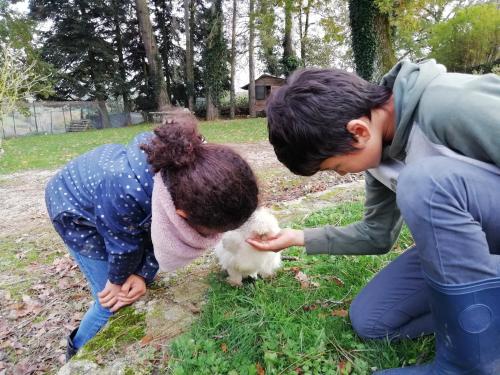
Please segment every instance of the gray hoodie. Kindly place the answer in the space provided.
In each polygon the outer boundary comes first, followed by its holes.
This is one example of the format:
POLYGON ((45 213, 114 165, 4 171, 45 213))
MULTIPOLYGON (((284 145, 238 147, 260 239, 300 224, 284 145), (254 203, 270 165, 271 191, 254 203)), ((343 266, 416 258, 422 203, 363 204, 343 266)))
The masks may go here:
POLYGON ((442 155, 456 158, 500 172, 500 77, 493 74, 483 75, 474 75, 447 73, 445 68, 431 59, 418 64, 405 61, 399 63, 382 79, 382 84, 392 88, 394 95, 396 130, 392 143, 384 149, 380 166, 365 173, 366 202, 363 220, 344 227, 324 226, 326 227, 305 230, 305 241, 307 254, 379 254, 388 252, 396 240, 403 223, 396 201, 395 189, 399 172, 408 164, 430 155, 442 155))

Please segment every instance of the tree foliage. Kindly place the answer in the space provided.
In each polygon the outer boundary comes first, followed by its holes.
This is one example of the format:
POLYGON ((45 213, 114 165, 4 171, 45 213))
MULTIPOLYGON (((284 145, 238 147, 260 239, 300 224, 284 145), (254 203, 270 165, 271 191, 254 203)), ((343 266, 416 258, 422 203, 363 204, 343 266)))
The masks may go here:
POLYGON ((94 0, 78 0, 70 2, 59 0, 32 0, 30 4, 31 15, 40 21, 51 20, 53 24, 51 29, 42 34, 42 57, 58 69, 57 80, 55 87, 57 98, 65 100, 72 99, 89 99, 106 100, 111 92, 117 68, 115 61, 115 53, 112 42, 111 18, 112 12, 102 1, 94 0))
POLYGON ((429 43, 432 50, 430 56, 446 66, 450 71, 465 72, 471 72, 476 69, 485 72, 490 72, 495 64, 500 64, 500 51, 499 47, 500 35, 500 10, 496 4, 490 3, 472 6, 459 10, 450 20, 435 25, 431 30, 431 37, 429 43))
POLYGON ((277 17, 275 10, 276 2, 273 0, 259 0, 257 3, 255 19, 256 28, 260 42, 258 56, 264 63, 266 72, 273 75, 278 76, 280 75, 280 64, 279 60, 280 50, 279 41, 280 41, 277 24, 277 17))
MULTIPOLYGON (((49 77, 40 74, 37 70, 36 62, 26 63, 25 55, 21 50, 13 48, 6 44, 0 45, 0 118, 5 114, 17 110, 22 112, 26 110, 25 104, 27 98, 39 95, 47 96, 51 91, 51 87, 49 77)), ((0 154, 3 153, 1 138, 0 139, 0 154)), ((3 120, 0 124, 1 129, 3 132, 3 120)))

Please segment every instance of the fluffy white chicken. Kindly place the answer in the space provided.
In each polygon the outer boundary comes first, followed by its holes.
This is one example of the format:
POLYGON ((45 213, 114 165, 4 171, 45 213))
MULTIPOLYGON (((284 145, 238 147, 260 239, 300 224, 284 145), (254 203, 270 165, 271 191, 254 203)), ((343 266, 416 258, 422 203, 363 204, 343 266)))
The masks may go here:
POLYGON ((242 279, 249 276, 256 279, 259 275, 264 278, 272 277, 277 269, 281 266, 281 254, 269 251, 258 251, 245 241, 246 239, 259 237, 263 239, 271 237, 279 233, 280 229, 279 224, 277 220, 267 208, 258 208, 249 219, 237 230, 226 232, 221 240, 215 248, 215 253, 222 268, 228 272, 228 276, 227 280, 231 285, 238 286, 242 285, 242 279))

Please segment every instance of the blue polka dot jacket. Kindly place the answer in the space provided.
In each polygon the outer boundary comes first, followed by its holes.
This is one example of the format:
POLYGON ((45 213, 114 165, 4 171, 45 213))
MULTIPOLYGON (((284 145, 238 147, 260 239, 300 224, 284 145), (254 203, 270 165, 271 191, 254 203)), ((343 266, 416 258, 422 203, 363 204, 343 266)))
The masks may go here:
POLYGON ((151 200, 153 188, 153 172, 140 145, 149 142, 153 133, 142 133, 135 137, 127 146, 115 144, 101 146, 78 157, 71 161, 50 180, 46 188, 46 203, 48 212, 53 225, 68 247, 84 256, 108 262, 108 280, 115 284, 121 284, 132 274, 140 275, 148 282, 152 281, 158 270, 158 264, 154 256, 150 233, 151 219, 151 200))

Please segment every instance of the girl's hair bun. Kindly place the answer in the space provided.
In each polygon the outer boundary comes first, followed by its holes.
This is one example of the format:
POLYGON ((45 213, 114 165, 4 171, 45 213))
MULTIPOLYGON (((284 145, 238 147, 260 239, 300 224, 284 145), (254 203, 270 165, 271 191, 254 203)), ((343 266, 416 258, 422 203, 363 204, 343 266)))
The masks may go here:
POLYGON ((165 168, 166 169, 174 170, 189 167, 195 163, 199 149, 202 145, 202 138, 197 129, 197 121, 193 116, 184 112, 178 112, 166 118, 161 126, 157 127, 154 131, 155 136, 149 144, 140 146, 148 154, 148 161, 151 165, 155 173, 165 168))

